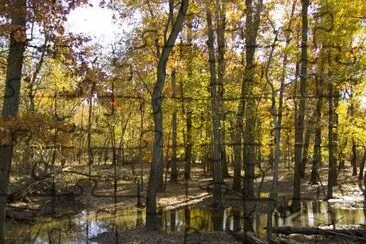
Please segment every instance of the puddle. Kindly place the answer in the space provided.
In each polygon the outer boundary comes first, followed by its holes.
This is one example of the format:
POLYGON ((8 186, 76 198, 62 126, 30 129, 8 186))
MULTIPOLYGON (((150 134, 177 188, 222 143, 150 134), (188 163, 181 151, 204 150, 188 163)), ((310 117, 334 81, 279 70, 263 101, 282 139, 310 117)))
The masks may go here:
MULTIPOLYGON (((102 211, 98 212, 92 212, 82 211, 78 216, 65 216, 58 218, 42 218, 37 221, 32 226, 18 223, 7 223, 7 243, 98 243, 89 240, 104 233, 118 233, 118 232, 144 226, 145 222, 145 210, 133 208, 111 212, 102 211)), ((206 232, 228 230, 242 230, 244 227, 244 221, 243 212, 239 209, 230 208, 217 212, 215 212, 207 208, 188 208, 186 209, 168 210, 159 212, 162 230, 169 232, 180 232, 184 231, 195 232, 206 232)), ((330 225, 334 223, 337 225, 349 225, 366 224, 364 209, 340 209, 329 207, 327 203, 322 201, 307 201, 302 203, 302 211, 284 218, 274 214, 272 222, 274 226, 313 227, 330 225)), ((266 233, 265 229, 268 216, 264 213, 254 213, 252 225, 255 232, 264 237, 266 233)))

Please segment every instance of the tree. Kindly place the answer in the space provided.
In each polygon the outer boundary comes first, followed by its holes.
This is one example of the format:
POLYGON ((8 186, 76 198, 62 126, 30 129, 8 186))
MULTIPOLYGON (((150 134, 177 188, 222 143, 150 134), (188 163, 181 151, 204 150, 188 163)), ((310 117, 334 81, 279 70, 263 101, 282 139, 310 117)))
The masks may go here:
POLYGON ((222 135, 220 123, 221 123, 221 96, 219 93, 219 83, 217 78, 216 59, 214 43, 214 33, 212 17, 212 12, 209 6, 206 6, 207 24, 207 29, 208 37, 207 44, 209 52, 210 81, 211 104, 212 114, 212 131, 213 165, 213 180, 214 184, 213 201, 213 205, 218 208, 222 208, 223 204, 223 196, 221 188, 222 180, 222 171, 221 167, 222 159, 221 142, 222 144, 221 137, 222 135))
POLYGON ((295 212, 301 210, 301 190, 300 173, 302 162, 303 140, 304 127, 305 107, 307 75, 307 69, 308 57, 307 53, 308 29, 308 10, 310 2, 309 0, 302 0, 302 28, 301 49, 300 72, 300 88, 299 92, 300 98, 299 105, 296 111, 295 126, 295 171, 294 175, 293 196, 293 200, 291 208, 295 212))
MULTIPOLYGON (((189 0, 182 0, 178 14, 172 25, 172 29, 167 40, 164 42, 164 46, 160 55, 157 68, 157 77, 152 96, 152 102, 154 126, 153 156, 147 192, 146 204, 147 208, 146 213, 146 228, 156 230, 160 228, 157 214, 156 201, 156 193, 159 181, 159 175, 163 168, 163 163, 164 159, 163 154, 163 129, 162 106, 162 92, 165 81, 166 73, 166 68, 169 57, 178 35, 182 28, 184 20, 189 4, 189 0)), ((173 7, 173 1, 169 1, 171 10, 173 7)))
POLYGON ((244 114, 245 116, 245 132, 243 136, 244 142, 243 152, 244 158, 244 168, 245 172, 244 179, 244 185, 243 189, 244 199, 251 200, 255 198, 254 186, 255 152, 255 120, 256 122, 255 114, 256 102, 254 96, 254 82, 255 62, 254 57, 256 49, 258 32, 263 2, 262 0, 258 1, 255 12, 253 8, 253 0, 246 0, 246 18, 245 41, 245 48, 246 52, 245 57, 245 66, 243 78, 241 103, 239 106, 238 114, 244 114), (245 105, 245 114, 241 111, 244 109, 243 100, 246 100, 245 105))
MULTIPOLYGON (((11 12, 10 11, 12 29, 10 36, 10 47, 7 62, 7 69, 5 85, 5 92, 1 117, 2 120, 6 120, 15 119, 18 113, 20 98, 20 90, 22 75, 22 70, 26 41, 26 36, 25 32, 26 28, 26 0, 15 0, 10 8, 11 12)), ((16 138, 15 131, 11 129, 8 129, 4 138, 0 146, 0 225, 0 243, 5 243, 5 214, 7 199, 8 187, 13 151, 16 138)))

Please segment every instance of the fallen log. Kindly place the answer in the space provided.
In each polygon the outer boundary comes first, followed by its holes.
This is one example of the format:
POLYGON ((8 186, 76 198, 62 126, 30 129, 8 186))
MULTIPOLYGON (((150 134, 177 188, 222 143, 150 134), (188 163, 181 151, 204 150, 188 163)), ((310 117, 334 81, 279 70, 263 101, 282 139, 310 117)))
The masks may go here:
POLYGON ((51 177, 49 177, 42 179, 28 178, 23 180, 22 182, 9 186, 8 194, 8 198, 7 199, 9 203, 14 202, 20 200, 24 197, 30 193, 34 192, 38 188, 39 184, 51 179, 51 177))
POLYGON ((259 244, 265 244, 268 243, 264 240, 262 240, 255 236, 256 235, 252 232, 236 232, 229 230, 225 232, 227 232, 233 236, 236 240, 242 242, 242 243, 259 244))
POLYGON ((357 240, 362 240, 366 241, 366 229, 362 228, 354 229, 325 229, 313 227, 307 228, 295 228, 288 226, 284 226, 282 227, 273 227, 272 229, 272 233, 282 234, 287 235, 293 234, 314 235, 323 235, 338 236, 347 238, 351 238, 357 240))
POLYGON ((39 217, 39 212, 38 210, 24 209, 11 208, 7 208, 6 211, 6 217, 9 221, 10 220, 18 222, 31 222, 35 220, 35 218, 39 217))

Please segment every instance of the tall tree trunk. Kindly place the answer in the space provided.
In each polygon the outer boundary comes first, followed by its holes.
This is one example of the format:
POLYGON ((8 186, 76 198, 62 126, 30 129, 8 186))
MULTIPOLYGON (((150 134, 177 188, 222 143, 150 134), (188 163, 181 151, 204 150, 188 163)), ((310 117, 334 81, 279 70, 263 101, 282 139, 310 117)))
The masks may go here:
POLYGON ((317 77, 316 80, 316 92, 317 100, 315 116, 316 121, 315 122, 315 129, 314 144, 314 148, 311 177, 310 182, 313 184, 317 184, 319 179, 319 166, 322 159, 321 156, 321 135, 322 133, 321 124, 323 100, 323 77, 321 72, 321 77, 317 77))
MULTIPOLYGON (((11 2, 13 6, 8 8, 13 12, 10 13, 12 29, 10 36, 10 44, 7 62, 7 66, 5 86, 5 93, 3 99, 3 107, 1 117, 6 120, 16 117, 18 112, 20 100, 20 88, 21 84, 23 60, 26 42, 25 30, 26 28, 26 0, 15 0, 11 2)), ((5 215, 7 199, 9 178, 12 161, 13 151, 14 145, 16 141, 15 135, 11 129, 7 129, 0 145, 0 244, 5 243, 5 215)))
POLYGON ((154 123, 154 135, 152 157, 153 157, 151 167, 148 187, 147 191, 146 204, 147 207, 146 212, 146 228, 149 229, 156 230, 160 229, 157 212, 156 197, 156 192, 159 184, 159 176, 163 169, 164 162, 163 151, 163 126, 162 103, 162 92, 166 76, 166 68, 169 57, 178 35, 182 28, 184 20, 189 4, 189 0, 182 0, 178 14, 172 26, 171 32, 167 40, 164 44, 164 46, 160 55, 157 70, 157 80, 155 84, 152 96, 153 119, 154 123))
POLYGON ((292 204, 291 208, 293 212, 299 211, 301 208, 300 199, 301 201, 301 193, 300 170, 302 162, 303 138, 304 125, 305 109, 306 85, 307 81, 307 51, 308 29, 308 9, 310 1, 308 0, 302 0, 302 30, 301 51, 300 84, 300 100, 298 109, 296 110, 295 127, 295 170, 294 174, 293 195, 292 204))
POLYGON ((245 34, 246 56, 245 61, 246 59, 242 89, 244 93, 244 99, 246 99, 245 118, 246 122, 245 124, 244 145, 243 151, 244 163, 244 168, 245 172, 244 177, 244 182, 243 193, 245 199, 251 199, 255 198, 254 187, 255 152, 255 122, 256 120, 255 115, 256 103, 254 97, 254 56, 256 48, 256 42, 260 19, 260 15, 262 8, 263 0, 258 1, 255 13, 253 10, 253 0, 246 0, 246 27, 245 34))
MULTIPOLYGON (((178 110, 174 109, 172 117, 172 148, 171 167, 171 172, 170 181, 173 183, 177 183, 178 176, 177 165, 177 111, 178 110)), ((172 95, 170 96, 175 99, 176 93, 176 74, 175 70, 173 70, 171 76, 172 95)))
MULTIPOLYGON (((286 52, 284 54, 282 64, 282 69, 279 93, 278 104, 278 108, 276 105, 276 89, 272 84, 269 77, 269 70, 272 60, 274 49, 278 40, 278 34, 276 34, 273 44, 274 44, 271 51, 266 70, 266 78, 271 87, 272 99, 272 105, 271 107, 274 124, 274 145, 273 149, 274 153, 273 164, 273 188, 271 192, 271 198, 275 199, 275 203, 277 206, 278 190, 278 171, 281 158, 281 135, 283 104, 284 90, 285 88, 286 72, 288 61, 288 56, 286 52)), ((288 28, 291 29, 292 23, 292 19, 295 11, 296 5, 296 0, 293 3, 289 21, 288 28)), ((291 39, 289 35, 285 35, 286 43, 285 49, 289 46, 291 39)), ((272 218, 267 218, 267 226, 270 227, 272 226, 272 218)), ((271 232, 272 231, 268 230, 268 237, 271 238, 271 232)), ((269 214, 272 216, 272 209, 269 214)))
MULTIPOLYGON (((186 180, 187 180, 191 178, 191 174, 192 154, 192 148, 193 144, 192 137, 192 110, 190 104, 189 104, 185 110, 184 108, 184 113, 186 110, 186 134, 187 134, 185 150, 185 155, 184 176, 186 180)), ((187 17, 187 29, 188 27, 187 36, 187 43, 190 47, 192 45, 192 41, 193 17, 191 16, 187 17)), ((188 69, 188 80, 191 80, 193 75, 192 72, 192 63, 193 57, 191 52, 189 56, 188 69)), ((183 84, 181 87, 182 94, 184 95, 183 88, 184 90, 183 84)))
MULTIPOLYGON (((356 144, 355 139, 356 138, 352 137, 352 156, 351 160, 352 172, 352 176, 356 176, 357 174, 357 148, 356 144)), ((350 98, 349 96, 350 101, 350 105, 348 108, 347 113, 348 117, 349 115, 352 119, 355 115, 355 104, 353 100, 353 95, 354 91, 352 86, 350 89, 350 98)), ((351 119, 351 123, 353 122, 351 119)))
POLYGON ((337 110, 339 103, 339 96, 340 98, 339 92, 335 89, 337 88, 333 87, 334 96, 333 97, 334 101, 333 116, 333 154, 334 152, 332 169, 333 179, 333 186, 337 185, 338 183, 337 176, 338 178, 337 169, 337 159, 339 159, 341 154, 340 152, 340 148, 338 140, 338 121, 339 123, 337 110))
MULTIPOLYGON (((217 90, 220 102, 219 107, 221 116, 224 114, 224 103, 222 99, 224 91, 225 67, 225 37, 226 15, 225 17, 226 11, 226 0, 216 0, 216 9, 215 13, 216 21, 216 33, 218 49, 217 62, 217 90)), ((221 154, 221 159, 222 177, 229 177, 226 155, 225 138, 226 134, 225 133, 225 123, 223 120, 221 123, 221 150, 222 156, 221 154)))
POLYGON ((144 188, 144 184, 143 175, 144 175, 143 168, 143 143, 144 125, 144 120, 145 108, 145 104, 144 100, 142 100, 139 105, 140 115, 140 124, 139 143, 139 148, 138 150, 139 154, 140 172, 140 178, 141 190, 142 192, 144 188))
POLYGON ((213 180, 214 184, 213 199, 213 205, 218 208, 221 208, 223 205, 223 195, 221 189, 222 180, 221 163, 222 159, 221 148, 221 130, 220 126, 221 118, 220 104, 221 104, 217 78, 216 73, 215 49, 214 46, 214 33, 212 21, 212 12, 207 5, 206 11, 207 17, 207 21, 208 37, 207 44, 209 52, 210 79, 211 106, 212 110, 212 131, 213 161, 213 180))
POLYGON ((88 154, 88 158, 89 182, 91 179, 91 170, 94 159, 93 151, 91 143, 92 143, 92 125, 93 107, 93 99, 95 87, 95 82, 93 82, 89 97, 89 101, 88 120, 88 129, 87 140, 88 154))
POLYGON ((301 178, 305 178, 305 175, 306 165, 308 161, 308 152, 310 140, 312 132, 312 128, 310 120, 307 126, 306 126, 304 143, 303 145, 302 158, 302 162, 301 166, 300 173, 301 178))
POLYGON ((187 116, 186 121, 187 137, 187 141, 185 149, 185 156, 184 175, 185 179, 187 180, 191 178, 191 165, 193 160, 192 159, 192 148, 193 144, 192 137, 192 112, 189 107, 186 116, 187 116))
POLYGON ((327 195, 327 199, 329 199, 333 198, 333 187, 335 183, 336 165, 335 149, 334 140, 335 119, 335 115, 334 94, 334 89, 333 85, 331 81, 329 81, 328 86, 328 114, 329 112, 328 119, 328 152, 329 156, 328 171, 328 178, 327 195))
POLYGON ((352 176, 356 176, 357 174, 357 151, 356 144, 354 139, 352 139, 352 158, 351 160, 352 170, 353 168, 352 172, 352 176))
POLYGON ((243 126, 242 119, 242 115, 238 114, 237 116, 236 127, 232 132, 233 149, 234 159, 233 157, 234 174, 232 188, 235 191, 240 192, 241 190, 241 173, 242 167, 241 146, 241 137, 243 126))

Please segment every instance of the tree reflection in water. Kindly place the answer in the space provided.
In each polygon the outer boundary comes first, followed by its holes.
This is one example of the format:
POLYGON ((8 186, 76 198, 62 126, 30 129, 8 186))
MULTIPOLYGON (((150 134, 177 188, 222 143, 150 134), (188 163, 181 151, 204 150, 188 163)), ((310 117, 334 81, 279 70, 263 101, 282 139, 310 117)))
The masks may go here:
MULTIPOLYGON (((103 235, 107 235, 114 240, 118 240, 121 231, 143 227, 145 220, 145 209, 135 208, 119 210, 115 209, 110 211, 102 210, 94 212, 82 211, 78 216, 71 216, 65 215, 58 217, 41 218, 31 225, 23 223, 7 223, 7 243, 12 243, 19 242, 21 237, 23 243, 58 243, 81 242, 85 243, 88 240, 93 240, 99 236, 103 235)), ((250 216, 245 216, 242 209, 235 208, 230 208, 219 210, 215 210, 207 208, 196 208, 187 206, 181 209, 169 210, 159 209, 160 224, 168 232, 185 232, 185 240, 193 233, 220 231, 240 231, 245 228, 255 232, 261 237, 265 237, 266 233, 267 213, 263 212, 255 212, 250 216)), ((295 227, 302 227, 323 226, 330 225, 335 220, 336 225, 359 224, 365 224, 365 209, 342 209, 330 208, 326 202, 320 201, 304 201, 303 204, 302 212, 292 215, 284 217, 274 214, 272 218, 274 227, 288 225, 295 227)))

